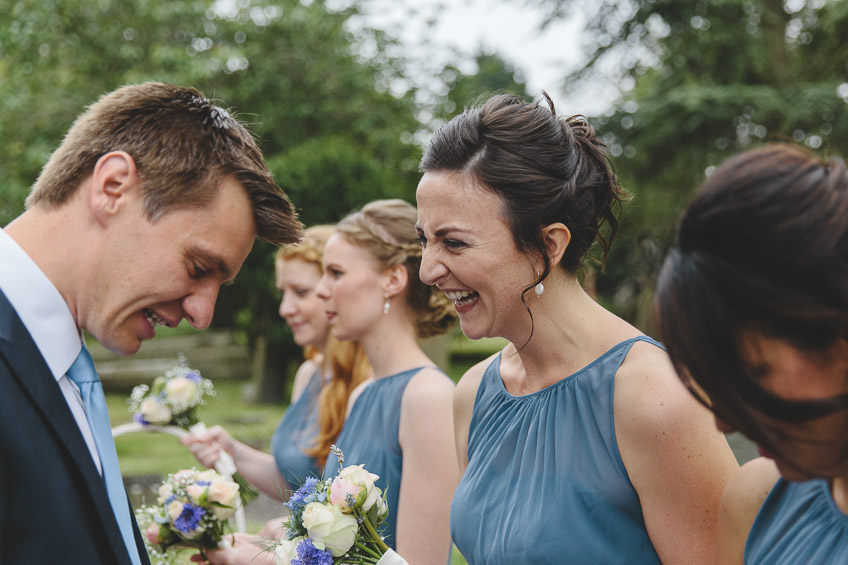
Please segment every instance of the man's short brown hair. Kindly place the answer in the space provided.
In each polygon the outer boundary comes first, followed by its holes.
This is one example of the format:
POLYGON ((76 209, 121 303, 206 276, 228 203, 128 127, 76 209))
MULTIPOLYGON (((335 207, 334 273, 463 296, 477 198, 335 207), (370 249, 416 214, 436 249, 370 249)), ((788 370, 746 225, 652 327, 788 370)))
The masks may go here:
POLYGON ((63 141, 44 167, 27 200, 27 206, 57 207, 65 203, 92 172, 99 158, 112 151, 124 151, 134 159, 140 180, 140 186, 148 218, 153 222, 171 209, 201 206, 211 201, 222 178, 230 175, 243 186, 251 202, 258 237, 278 245, 299 241, 302 228, 290 201, 274 180, 254 139, 244 126, 227 111, 216 105, 194 88, 150 82, 139 85, 125 86, 103 96, 76 119, 63 141))

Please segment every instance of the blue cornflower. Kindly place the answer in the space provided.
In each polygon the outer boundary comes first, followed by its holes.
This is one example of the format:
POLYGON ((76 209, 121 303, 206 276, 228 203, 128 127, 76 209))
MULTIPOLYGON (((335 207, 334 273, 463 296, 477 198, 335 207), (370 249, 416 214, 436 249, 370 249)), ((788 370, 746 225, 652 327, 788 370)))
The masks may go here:
POLYGON ((200 481, 196 481, 195 485, 196 484, 200 486, 208 486, 212 484, 210 481, 202 480, 198 480, 200 481))
POLYGON ((316 548, 310 538, 306 538, 298 545, 297 550, 298 557, 291 560, 291 565, 333 565, 333 559, 332 555, 329 551, 316 548))
POLYGON ((198 372, 192 370, 186 373, 185 378, 191 381, 196 383, 200 381, 202 377, 201 376, 198 372))
POLYGON ((206 510, 190 503, 186 503, 181 514, 174 522, 174 526, 181 532, 185 534, 193 532, 197 527, 202 517, 206 514, 206 510))
POLYGON ((133 415, 133 421, 140 424, 144 425, 148 425, 149 424, 140 413, 137 413, 133 415))
POLYGON ((305 505, 314 500, 315 488, 318 482, 318 479, 314 477, 308 477, 298 490, 294 492, 286 504, 293 514, 299 514, 300 511, 305 505))

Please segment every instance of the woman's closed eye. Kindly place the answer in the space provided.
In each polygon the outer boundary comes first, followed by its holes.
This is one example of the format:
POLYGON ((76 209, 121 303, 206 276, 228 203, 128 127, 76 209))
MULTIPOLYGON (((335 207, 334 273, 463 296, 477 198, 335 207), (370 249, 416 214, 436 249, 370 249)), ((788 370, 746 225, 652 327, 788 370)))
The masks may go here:
POLYGON ((444 246, 452 250, 458 250, 467 247, 467 244, 461 241, 453 239, 444 239, 443 242, 444 246))

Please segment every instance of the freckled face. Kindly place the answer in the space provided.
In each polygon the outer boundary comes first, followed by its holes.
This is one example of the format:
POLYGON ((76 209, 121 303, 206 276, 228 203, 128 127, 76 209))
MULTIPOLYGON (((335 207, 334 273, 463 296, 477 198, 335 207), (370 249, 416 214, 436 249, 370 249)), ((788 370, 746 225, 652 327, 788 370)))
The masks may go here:
POLYGON ((530 319, 521 301, 521 292, 534 281, 533 268, 528 258, 517 249, 502 213, 503 200, 493 192, 477 187, 466 174, 452 172, 426 172, 417 187, 418 222, 416 226, 424 248, 420 273, 421 280, 440 289, 454 302, 463 333, 471 339, 499 336, 520 344, 530 334, 530 319))
POLYGON ((276 261, 276 286, 283 294, 279 309, 279 314, 291 328, 294 340, 300 347, 311 346, 323 351, 330 331, 330 327, 324 308, 324 301, 317 296, 316 289, 322 274, 320 265, 298 259, 276 261))
MULTIPOLYGON (((749 334, 742 339, 741 354, 761 385, 772 393, 788 400, 812 400, 830 398, 848 392, 848 345, 839 343, 830 351, 812 354, 798 349, 784 341, 759 334, 749 334)), ((848 476, 848 446, 845 439, 845 431, 848 424, 848 414, 838 413, 807 422, 795 423, 778 422, 761 415, 762 420, 776 429, 777 442, 791 460, 804 469, 800 471, 796 466, 760 449, 761 454, 775 459, 780 472, 789 480, 805 480, 814 476, 841 477, 848 476)))
POLYGON ((383 271, 374 256, 364 248, 350 243, 342 234, 336 233, 330 237, 326 244, 323 259, 323 273, 317 288, 317 295, 324 300, 324 307, 334 336, 340 340, 364 340, 383 317, 384 291, 383 271))

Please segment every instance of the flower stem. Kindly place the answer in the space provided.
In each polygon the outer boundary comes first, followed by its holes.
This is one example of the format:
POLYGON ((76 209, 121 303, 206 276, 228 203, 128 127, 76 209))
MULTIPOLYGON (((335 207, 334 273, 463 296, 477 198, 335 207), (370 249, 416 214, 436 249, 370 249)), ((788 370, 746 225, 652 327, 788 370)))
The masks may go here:
POLYGON ((363 523, 366 529, 383 552, 387 551, 389 548, 385 543, 380 537, 373 525, 366 515, 364 518, 363 523))
POLYGON ((357 541, 358 542, 355 542, 356 547, 357 547, 371 556, 379 559, 380 555, 373 550, 362 543, 357 541))

